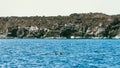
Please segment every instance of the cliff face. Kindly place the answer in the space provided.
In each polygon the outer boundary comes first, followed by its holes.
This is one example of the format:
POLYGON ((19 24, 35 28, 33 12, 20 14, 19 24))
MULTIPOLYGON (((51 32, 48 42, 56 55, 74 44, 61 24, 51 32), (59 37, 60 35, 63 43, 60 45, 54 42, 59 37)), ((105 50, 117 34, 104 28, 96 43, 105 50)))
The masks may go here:
POLYGON ((59 38, 61 37, 66 38, 115 38, 113 37, 119 38, 120 32, 120 15, 112 15, 112 16, 100 13, 96 13, 78 14, 74 13, 69 16, 60 16, 42 17, 37 16, 33 17, 0 17, 0 32, 1 36, 4 35, 6 35, 6 37, 10 37, 15 38, 13 37, 24 38, 46 38, 50 37, 59 38))

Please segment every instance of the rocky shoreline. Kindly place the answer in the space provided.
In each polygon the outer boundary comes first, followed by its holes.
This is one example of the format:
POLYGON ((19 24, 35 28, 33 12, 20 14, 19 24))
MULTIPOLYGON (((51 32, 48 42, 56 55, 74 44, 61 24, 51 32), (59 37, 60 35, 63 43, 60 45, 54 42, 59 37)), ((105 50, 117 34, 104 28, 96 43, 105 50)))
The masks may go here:
POLYGON ((83 38, 83 39, 87 38, 92 39, 114 39, 112 38, 119 39, 120 37, 120 15, 108 15, 101 13, 87 13, 77 14, 75 13, 68 16, 51 16, 47 17, 43 16, 24 17, 0 17, 0 38, 44 38, 57 39, 61 38, 68 39, 79 39, 83 38))

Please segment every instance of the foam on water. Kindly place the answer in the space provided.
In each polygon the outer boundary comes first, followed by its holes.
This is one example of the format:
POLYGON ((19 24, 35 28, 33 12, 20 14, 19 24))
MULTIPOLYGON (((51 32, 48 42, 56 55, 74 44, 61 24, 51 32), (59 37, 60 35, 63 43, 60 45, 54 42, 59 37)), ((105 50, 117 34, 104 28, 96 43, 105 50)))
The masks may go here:
POLYGON ((107 40, 83 39, 77 39, 72 40, 68 39, 64 40, 60 39, 53 40, 43 39, 0 39, 0 68, 120 68, 120 40, 107 40))

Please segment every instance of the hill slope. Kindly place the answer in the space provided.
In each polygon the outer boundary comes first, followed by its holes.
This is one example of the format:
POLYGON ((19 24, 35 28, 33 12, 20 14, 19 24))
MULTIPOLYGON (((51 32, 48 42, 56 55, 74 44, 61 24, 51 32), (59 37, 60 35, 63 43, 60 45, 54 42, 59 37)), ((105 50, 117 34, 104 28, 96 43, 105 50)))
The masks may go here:
POLYGON ((46 38, 50 37, 57 38, 63 37, 64 38, 96 38, 115 38, 113 37, 119 38, 120 32, 120 15, 108 15, 101 13, 89 13, 77 14, 75 13, 68 16, 53 16, 49 17, 41 16, 43 17, 38 16, 28 17, 0 17, 0 37, 2 37, 2 35, 6 35, 4 36, 8 38, 10 37, 15 38, 13 37, 24 38, 46 38))

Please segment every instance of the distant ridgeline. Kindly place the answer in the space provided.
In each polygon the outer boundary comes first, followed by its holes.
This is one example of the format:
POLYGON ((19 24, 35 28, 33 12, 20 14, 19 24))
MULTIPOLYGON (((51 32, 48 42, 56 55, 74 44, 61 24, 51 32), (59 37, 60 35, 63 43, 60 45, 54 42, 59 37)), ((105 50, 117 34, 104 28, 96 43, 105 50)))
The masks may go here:
POLYGON ((47 17, 43 16, 41 18, 41 16, 23 17, 0 17, 0 38, 120 38, 120 15, 108 15, 101 13, 88 13, 78 14, 74 13, 69 16, 51 16, 47 17))

